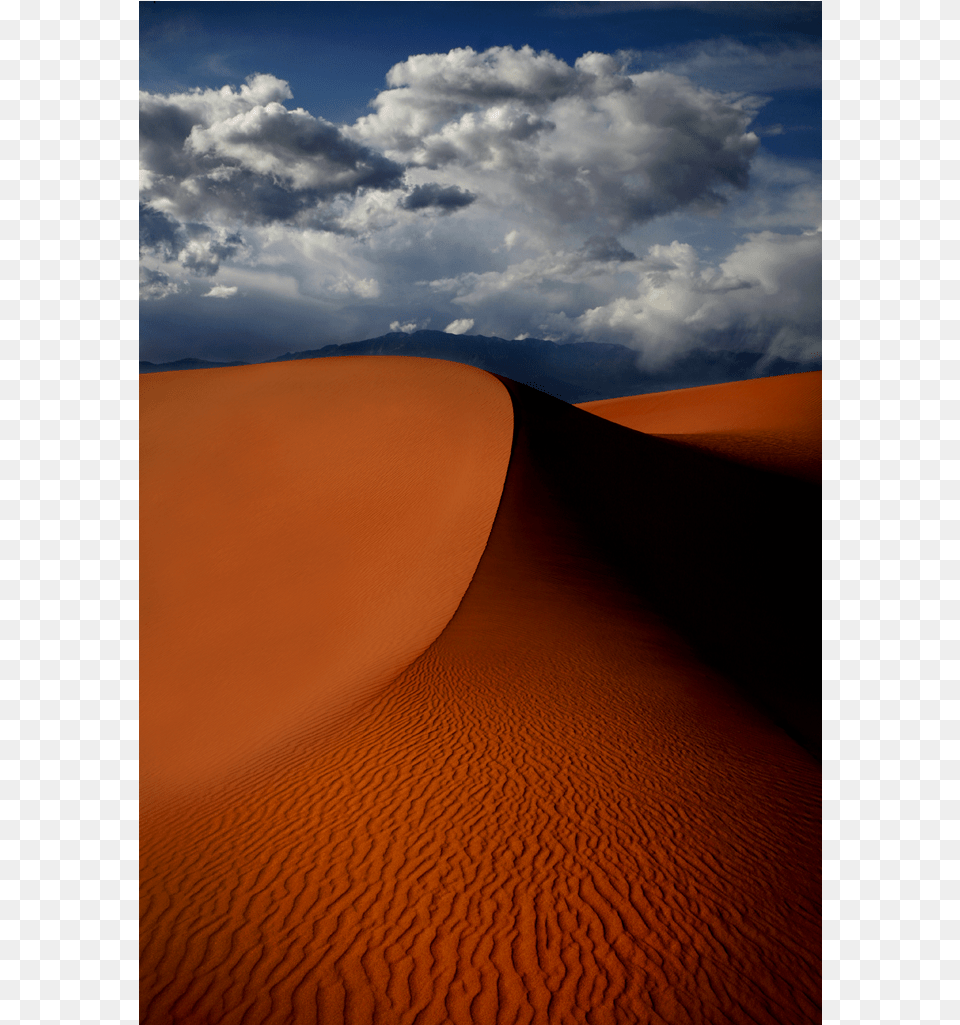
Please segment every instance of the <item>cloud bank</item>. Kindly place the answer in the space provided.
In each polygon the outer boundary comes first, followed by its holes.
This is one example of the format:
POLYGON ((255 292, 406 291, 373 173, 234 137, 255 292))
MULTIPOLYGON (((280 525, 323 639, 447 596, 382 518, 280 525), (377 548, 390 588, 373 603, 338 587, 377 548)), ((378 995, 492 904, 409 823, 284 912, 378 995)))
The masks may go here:
MULTIPOLYGON (((244 85, 164 95, 141 92, 141 291, 149 334, 151 308, 178 314, 183 335, 196 299, 230 299, 196 306, 215 314, 224 338, 263 329, 263 355, 445 322, 447 332, 627 342, 652 363, 699 345, 763 348, 793 357, 819 351, 819 179, 810 168, 769 156, 751 124, 765 97, 704 86, 701 81, 738 60, 759 81, 774 77, 772 51, 720 42, 674 55, 672 65, 631 72, 631 54, 586 53, 572 64, 529 47, 414 55, 390 69, 369 115, 341 126, 295 106, 289 83, 268 74, 251 75, 244 85), (279 314, 289 341, 274 343, 279 314)), ((806 74, 809 54, 796 52, 789 75, 806 74)))
POLYGON ((489 176, 544 214, 567 223, 599 218, 619 230, 684 206, 717 210, 731 192, 747 187, 749 163, 760 141, 748 128, 754 112, 754 101, 726 98, 694 85, 689 79, 659 71, 628 75, 615 56, 586 53, 572 67, 547 52, 496 46, 481 54, 468 47, 441 54, 415 56, 392 68, 386 78, 390 87, 374 100, 375 113, 362 118, 348 132, 351 137, 385 153, 393 161, 409 167, 452 171, 481 192, 489 176))
MULTIPOLYGON (((740 350, 760 350, 788 359, 804 359, 821 348, 821 237, 819 231, 789 236, 767 231, 750 235, 716 266, 706 265, 691 245, 675 242, 669 246, 654 246, 636 266, 637 293, 585 311, 569 325, 573 331, 589 339, 617 340, 637 346, 651 367, 665 362, 674 352, 717 343, 740 350)), ((557 328, 563 328, 563 315, 555 320, 557 328)))

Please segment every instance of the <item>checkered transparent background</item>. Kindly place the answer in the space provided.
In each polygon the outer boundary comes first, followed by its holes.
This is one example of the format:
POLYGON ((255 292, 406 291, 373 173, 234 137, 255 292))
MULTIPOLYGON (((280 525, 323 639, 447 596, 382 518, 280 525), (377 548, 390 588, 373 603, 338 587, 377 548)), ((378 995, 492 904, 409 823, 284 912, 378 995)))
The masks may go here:
POLYGON ((132 1022, 136 1019, 137 933, 137 785, 136 560, 137 152, 138 8, 134 2, 6 2, 0 8, 0 253, 0 524, 0 671, 2 694, 0 865, 0 1022, 132 1022))
POLYGON ((960 195, 960 3, 919 1, 908 3, 824 3, 824 438, 825 1022, 905 1023, 960 1020, 960 949, 958 849, 958 630, 957 540, 960 385, 958 278, 960 195))

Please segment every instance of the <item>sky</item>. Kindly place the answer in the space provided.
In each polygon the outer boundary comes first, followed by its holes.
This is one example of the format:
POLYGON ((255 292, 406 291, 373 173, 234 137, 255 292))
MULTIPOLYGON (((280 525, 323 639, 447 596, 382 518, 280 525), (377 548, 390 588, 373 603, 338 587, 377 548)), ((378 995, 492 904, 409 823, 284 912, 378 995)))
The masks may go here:
POLYGON ((635 348, 640 364, 656 368, 695 348, 767 352, 790 359, 814 359, 821 346, 821 4, 805 2, 379 3, 160 3, 140 3, 141 358, 158 363, 185 357, 253 361, 289 352, 424 328, 507 338, 615 342, 635 348))

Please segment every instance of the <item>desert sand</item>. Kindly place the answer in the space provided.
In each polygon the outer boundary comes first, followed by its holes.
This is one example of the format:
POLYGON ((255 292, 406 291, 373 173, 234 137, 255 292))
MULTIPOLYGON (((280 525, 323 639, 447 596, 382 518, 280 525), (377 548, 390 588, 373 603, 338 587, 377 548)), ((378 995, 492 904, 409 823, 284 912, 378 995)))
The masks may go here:
POLYGON ((143 566, 142 1019, 150 1023, 505 1023, 509 1022, 812 1023, 819 1021, 820 945, 818 709, 808 517, 820 497, 809 482, 618 424, 528 388, 455 364, 390 357, 345 358, 157 375, 143 381, 143 566), (352 602, 326 634, 310 633, 351 594, 353 564, 359 576, 352 602), (340 563, 320 543, 329 531, 339 536, 340 563))
POLYGON ((813 481, 821 480, 821 414, 822 372, 817 371, 583 403, 578 407, 636 430, 681 441, 743 463, 813 481))
POLYGON ((483 551, 500 497, 512 443, 512 410, 501 384, 480 371, 399 357, 386 374, 371 374, 363 360, 346 359, 149 375, 141 379, 143 573, 142 578, 142 779, 144 787, 196 786, 275 746, 303 715, 333 714, 400 672, 435 639, 458 605, 483 551))

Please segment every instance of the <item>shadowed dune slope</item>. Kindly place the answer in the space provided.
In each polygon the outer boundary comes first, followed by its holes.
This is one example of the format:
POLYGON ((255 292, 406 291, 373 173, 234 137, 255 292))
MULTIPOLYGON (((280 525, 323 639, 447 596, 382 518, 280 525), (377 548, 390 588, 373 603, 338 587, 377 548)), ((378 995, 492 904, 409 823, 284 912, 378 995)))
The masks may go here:
MULTIPOLYGON (((722 485, 759 489, 785 479, 731 465, 661 439, 648 438, 507 381, 514 403, 515 439, 500 505, 478 568, 452 620, 421 656, 342 719, 336 731, 309 721, 286 748, 175 804, 142 801, 143 1020, 148 1023, 300 1023, 398 1025, 542 1023, 809 1025, 819 1021, 819 770, 804 750, 702 660, 643 592, 638 557, 624 536, 630 522, 647 548, 675 546, 683 525, 698 524, 722 485), (708 464, 696 513, 675 506, 688 498, 677 479, 708 464), (654 530, 653 517, 673 514, 678 526, 654 530), (594 469, 597 443, 611 451, 594 469), (605 544, 598 544, 597 522, 608 524, 605 544)), ((719 586, 714 569, 699 584, 697 544, 673 548, 672 572, 692 586, 719 586)), ((771 687, 791 653, 782 650, 768 670, 771 687)))
POLYGON ((617 423, 645 433, 669 437, 745 464, 792 475, 811 482, 822 479, 821 421, 822 373, 818 371, 582 403, 578 407, 617 423))
MULTIPOLYGON (((571 407, 560 407, 548 420, 538 398, 526 398, 524 408, 533 403, 542 412, 526 417, 537 463, 564 492, 567 505, 608 559, 694 647, 703 659, 729 677, 814 755, 819 753, 821 733, 821 697, 818 647, 811 640, 819 635, 818 539, 810 528, 819 515, 820 491, 814 483, 744 465, 675 439, 644 434, 571 407)), ((701 392, 725 385, 676 393, 697 405, 701 392)), ((505 382, 515 395, 518 386, 505 382)))
POLYGON ((457 607, 482 553, 502 490, 512 439, 512 406, 502 384, 479 370, 441 361, 347 357, 339 359, 151 375, 141 379, 142 552, 142 778, 145 786, 196 786, 283 739, 285 732, 322 708, 328 714, 363 688, 390 680, 434 640, 457 607))

